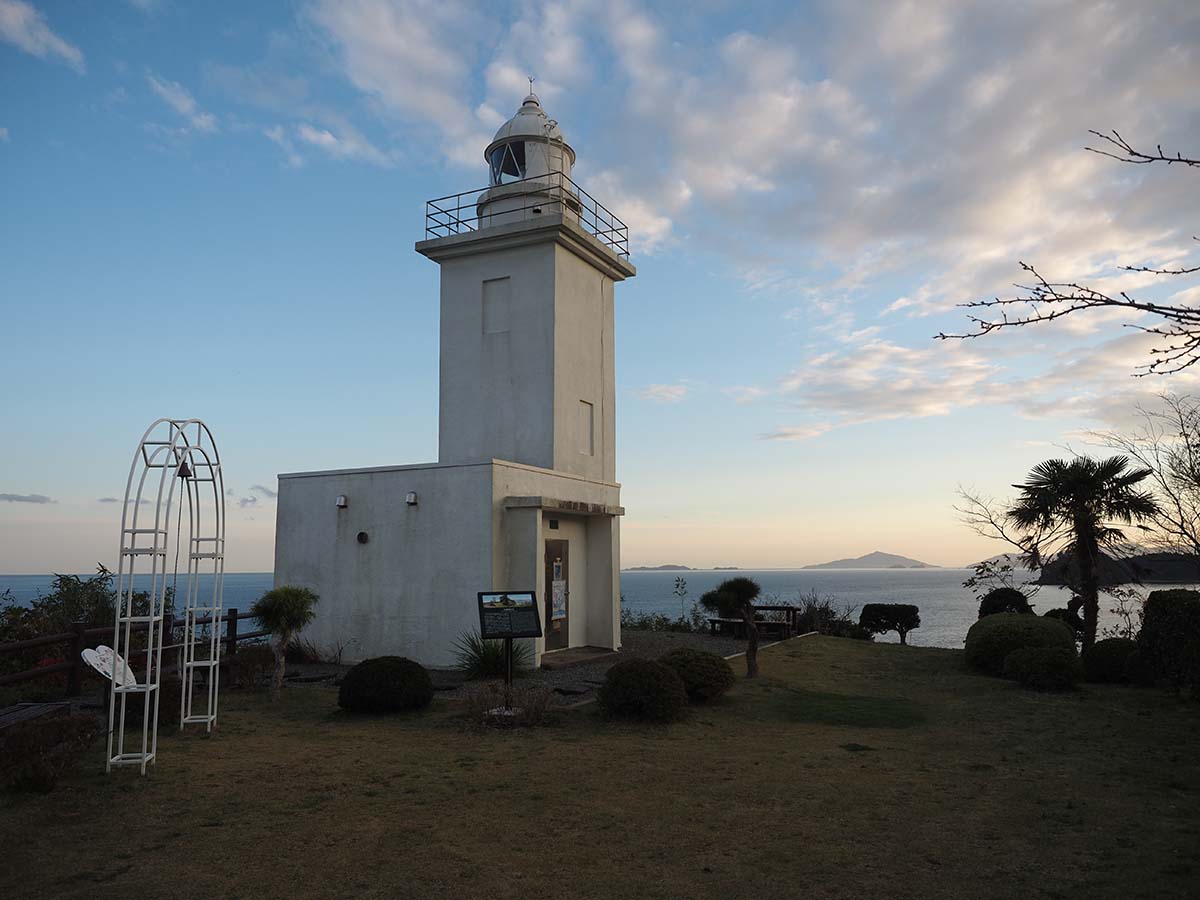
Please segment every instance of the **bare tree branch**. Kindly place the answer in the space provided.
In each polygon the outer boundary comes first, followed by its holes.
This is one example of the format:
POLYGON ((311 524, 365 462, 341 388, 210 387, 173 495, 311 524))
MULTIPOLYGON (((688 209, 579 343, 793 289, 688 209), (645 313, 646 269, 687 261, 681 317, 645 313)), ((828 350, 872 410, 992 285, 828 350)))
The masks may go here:
MULTIPOLYGON (((1124 326, 1164 338, 1162 345, 1150 350, 1151 361, 1137 368, 1136 375, 1163 375, 1177 373, 1200 361, 1200 307, 1171 305, 1136 299, 1124 291, 1109 293, 1074 282, 1050 282, 1031 264, 1021 262, 1020 267, 1033 278, 1030 284, 1015 284, 1018 296, 971 301, 959 305, 968 310, 992 310, 993 315, 967 314, 970 328, 960 333, 938 333, 935 338, 941 340, 977 338, 1003 329, 1050 322, 1066 316, 1092 309, 1121 309, 1154 317, 1159 323, 1147 326, 1128 323, 1124 326)), ((1090 151, 1125 162, 1147 164, 1155 162, 1178 163, 1186 167, 1200 167, 1200 159, 1167 155, 1159 145, 1154 153, 1136 149, 1114 130, 1111 135, 1090 131, 1117 151, 1087 147, 1090 151)), ((1125 271, 1165 276, 1185 276, 1200 273, 1200 266, 1158 267, 1133 265, 1120 267, 1125 271)))
POLYGON ((1177 163, 1190 167, 1200 167, 1200 159, 1185 158, 1177 153, 1174 157, 1164 153, 1161 145, 1157 145, 1155 152, 1149 153, 1135 149, 1114 129, 1110 135, 1089 128, 1090 133, 1115 148, 1117 152, 1108 149, 1089 147, 1084 148, 1091 152, 1127 163, 1143 165, 1158 162, 1169 164, 1177 163))

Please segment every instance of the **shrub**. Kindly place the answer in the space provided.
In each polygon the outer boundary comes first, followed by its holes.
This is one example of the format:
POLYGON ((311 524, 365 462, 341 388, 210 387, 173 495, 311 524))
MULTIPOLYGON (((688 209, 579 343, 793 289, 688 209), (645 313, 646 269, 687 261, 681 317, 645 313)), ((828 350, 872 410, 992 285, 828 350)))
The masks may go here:
POLYGON ((513 686, 511 695, 513 716, 488 716, 490 711, 503 706, 505 701, 505 688, 502 682, 493 681, 466 687, 463 696, 463 708, 471 723, 499 727, 536 726, 546 724, 552 717, 551 693, 543 686, 519 684, 513 686))
POLYGON ((425 708, 432 702, 433 686, 428 672, 419 664, 406 658, 394 656, 385 656, 365 660, 352 667, 346 674, 339 689, 338 704, 341 708, 354 712, 378 714, 425 708))
POLYGON ((865 605, 861 611, 859 625, 872 635, 894 631, 898 633, 901 644, 906 644, 907 632, 920 627, 919 609, 916 605, 888 603, 871 603, 865 605))
MULTIPOLYGON (((455 643, 456 666, 468 680, 482 680, 506 677, 505 645, 503 640, 482 639, 478 631, 462 633, 455 643)), ((516 641, 513 645, 513 675, 524 674, 529 670, 532 657, 531 645, 525 641, 516 641)))
POLYGON ((271 647, 264 643, 253 643, 240 645, 235 654, 227 658, 229 675, 231 686, 238 689, 252 690, 261 689, 275 667, 275 655, 271 647))
POLYGON ((1077 640, 1081 640, 1083 629, 1083 622, 1079 615, 1071 609, 1063 608, 1057 608, 1049 610, 1043 614, 1043 617, 1057 620, 1063 622, 1067 627, 1071 629, 1077 640))
POLYGON ((284 652, 285 661, 294 664, 318 664, 324 662, 324 655, 319 647, 310 639, 298 637, 292 637, 285 647, 284 652))
POLYGON ((1087 681, 1097 683, 1116 683, 1125 680, 1125 670, 1128 658, 1136 649, 1135 641, 1125 638, 1110 638, 1099 641, 1085 650, 1082 656, 1083 671, 1087 681))
POLYGON ((717 654, 688 648, 679 648, 668 653, 660 658, 660 662, 674 670, 683 683, 688 699, 694 702, 702 703, 716 698, 731 688, 735 681, 735 676, 727 661, 717 654))
POLYGON ((1005 657, 1003 668, 1004 677, 1017 681, 1024 686, 1038 691, 1064 691, 1074 687, 1081 675, 1079 659, 1072 643, 1072 647, 1054 646, 1025 647, 1014 650, 1005 657))
POLYGON ((1125 681, 1136 686, 1145 687, 1153 686, 1156 681, 1156 677, 1147 655, 1141 648, 1137 647, 1135 641, 1135 648, 1126 659, 1123 675, 1125 681))
POLYGON ((660 662, 635 658, 620 662, 609 668, 597 698, 601 710, 610 716, 664 722, 678 718, 686 707, 687 697, 684 683, 674 669, 660 662))
POLYGON ((1032 614, 1033 610, 1025 594, 1015 588, 1007 587, 998 587, 985 594, 981 600, 979 608, 978 618, 982 619, 991 615, 1006 613, 1025 614, 1032 614))
POLYGON ((20 723, 0 731, 0 786, 11 789, 47 792, 53 789, 58 780, 77 760, 80 754, 88 748, 102 729, 100 720, 95 715, 75 713, 51 717, 45 717, 20 723))
POLYGON ((966 662, 974 668, 996 676, 1002 673, 1005 659, 1013 650, 1031 647, 1061 647, 1074 651, 1074 637, 1069 628, 1059 621, 1036 616, 1012 613, 1002 613, 985 616, 970 627, 966 638, 965 649, 966 662))
POLYGON ((1138 647, 1145 655, 1146 661, 1154 675, 1167 681, 1176 689, 1186 686, 1200 689, 1200 592, 1183 589, 1151 591, 1145 603, 1142 627, 1138 639, 1138 647))

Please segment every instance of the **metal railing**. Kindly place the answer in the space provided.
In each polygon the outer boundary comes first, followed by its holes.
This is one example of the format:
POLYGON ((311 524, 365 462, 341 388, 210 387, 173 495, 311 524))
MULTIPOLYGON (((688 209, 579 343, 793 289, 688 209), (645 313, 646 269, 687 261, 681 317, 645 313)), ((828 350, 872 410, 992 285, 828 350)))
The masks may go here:
POLYGON ((532 221, 546 214, 547 210, 557 208, 558 214, 577 221, 580 226, 619 256, 628 258, 629 254, 628 228, 625 223, 584 190, 568 176, 559 171, 463 192, 426 201, 425 232, 427 239, 475 232, 494 224, 506 224, 518 221, 532 221), (479 217, 477 206, 483 195, 494 190, 497 196, 487 199, 497 207, 479 217))

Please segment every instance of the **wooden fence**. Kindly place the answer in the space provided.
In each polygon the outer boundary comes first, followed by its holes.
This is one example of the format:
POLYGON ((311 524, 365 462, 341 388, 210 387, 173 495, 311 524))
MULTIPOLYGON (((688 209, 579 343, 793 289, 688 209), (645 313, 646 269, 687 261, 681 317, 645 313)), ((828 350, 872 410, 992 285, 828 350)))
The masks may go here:
MULTIPOLYGON (((19 672, 0 675, 0 687, 59 673, 67 673, 66 696, 71 697, 81 693, 86 664, 80 654, 88 645, 88 638, 113 634, 113 625, 88 626, 84 623, 74 623, 69 631, 0 645, 0 659, 8 654, 44 646, 69 644, 64 661, 19 672)), ((226 626, 225 634, 218 639, 225 645, 225 657, 235 655, 238 642, 268 636, 270 632, 262 630, 239 634, 239 612, 236 607, 224 612, 222 618, 226 626)), ((183 626, 183 621, 169 614, 164 621, 163 635, 173 635, 174 628, 183 626)), ((197 625, 212 624, 212 617, 195 619, 197 625)), ((183 644, 165 643, 162 650, 180 648, 183 644)), ((144 650, 133 653, 129 661, 146 655, 144 650)))

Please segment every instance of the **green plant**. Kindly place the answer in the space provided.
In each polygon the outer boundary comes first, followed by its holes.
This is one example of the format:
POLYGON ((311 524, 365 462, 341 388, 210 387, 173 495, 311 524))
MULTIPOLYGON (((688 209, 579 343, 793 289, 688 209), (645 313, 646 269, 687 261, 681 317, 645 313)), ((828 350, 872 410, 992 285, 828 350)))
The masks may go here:
POLYGON ((1078 614, 1068 608, 1056 608, 1046 611, 1042 617, 1056 620, 1061 622, 1069 628, 1075 636, 1077 641, 1081 638, 1083 629, 1083 624, 1078 614))
POLYGON ((859 625, 872 635, 894 631, 898 633, 901 644, 907 644, 907 634, 912 630, 920 627, 919 607, 910 604, 880 603, 864 604, 860 616, 859 625))
POLYGON ((491 711, 504 706, 506 695, 504 683, 494 681, 467 686, 463 694, 463 709, 469 721, 473 724, 497 727, 537 726, 548 723, 553 717, 551 693, 544 687, 539 685, 517 684, 513 686, 511 695, 512 715, 488 715, 491 711))
POLYGON ((231 684, 236 689, 255 690, 261 688, 274 670, 275 662, 275 654, 271 647, 264 643, 248 643, 239 645, 236 653, 227 658, 227 662, 231 684))
POLYGON ((1125 671, 1129 656, 1136 650, 1136 642, 1127 638, 1108 638, 1097 642, 1082 653, 1082 662, 1085 679, 1089 682, 1098 683, 1115 683, 1125 680, 1125 671))
POLYGON ((688 699, 693 702, 703 703, 722 695, 732 687, 735 681, 735 676, 728 662, 717 654, 689 648, 679 648, 662 656, 659 661, 673 669, 683 682, 688 699))
POLYGON ((1101 548, 1117 546, 1125 541, 1124 533, 1113 523, 1133 524, 1152 519, 1159 511, 1159 506, 1151 494, 1140 488, 1141 482, 1153 473, 1148 469, 1131 467, 1129 458, 1117 456, 1102 460, 1081 456, 1068 461, 1057 459, 1047 460, 1034 467, 1023 484, 1017 486, 1021 494, 1007 512, 1005 517, 1021 534, 1032 561, 1036 562, 1058 539, 1061 551, 1069 556, 1072 585, 1082 599, 1083 625, 1082 644, 1088 648, 1095 642, 1099 610, 1101 548))
POLYGON ((1014 650, 1005 657, 1003 668, 1004 677, 1017 681, 1024 686, 1038 691, 1063 691, 1071 689, 1081 678, 1080 663, 1072 642, 1071 648, 1059 646, 1025 647, 1014 650))
POLYGON ((1068 627, 1059 621, 1038 616, 1009 613, 1002 613, 981 618, 969 629, 965 644, 965 659, 971 667, 993 675, 1002 675, 1005 659, 1013 650, 1031 647, 1061 647, 1074 651, 1074 637, 1068 627))
POLYGON ((421 709, 430 705, 433 695, 433 687, 429 674, 420 664, 406 658, 394 656, 385 656, 365 660, 352 667, 345 675, 339 688, 338 706, 349 711, 374 714, 421 709))
POLYGON ((324 662, 324 655, 316 643, 310 639, 299 637, 292 637, 287 644, 284 651, 285 661, 294 664, 318 664, 324 662))
POLYGON ((978 618, 981 619, 987 616, 1003 613, 1032 614, 1033 610, 1026 595, 1021 591, 1011 587, 997 587, 984 595, 980 601, 978 618))
POLYGON ((607 671, 604 684, 598 692, 597 701, 601 710, 609 716, 663 722, 674 720, 683 713, 687 700, 684 683, 674 669, 662 663, 644 659, 633 658, 615 664, 607 671))
POLYGON ((317 594, 307 588, 287 585, 277 587, 267 592, 255 602, 250 611, 250 615, 275 636, 275 671, 271 689, 272 699, 278 699, 286 669, 286 649, 292 641, 294 635, 312 622, 315 617, 315 606, 319 599, 317 594))
POLYGON ((1200 688, 1200 592, 1185 589, 1156 590, 1149 594, 1144 605, 1142 626, 1138 639, 1138 645, 1155 676, 1165 680, 1176 689, 1183 687, 1200 688))
POLYGON ((73 713, 21 722, 0 731, 0 786, 11 789, 47 792, 53 789, 59 779, 77 760, 80 754, 88 748, 102 729, 100 720, 93 714, 73 713))
POLYGON ((1156 681, 1156 676, 1147 655, 1135 642, 1135 648, 1127 657, 1123 673, 1123 678, 1127 683, 1142 687, 1149 687, 1154 685, 1156 681))
MULTIPOLYGON (((178 729, 182 699, 182 679, 174 672, 162 674, 158 690, 159 697, 158 712, 158 731, 168 733, 178 729)), ((126 726, 140 728, 144 711, 144 695, 139 693, 126 694, 126 726)), ((120 716, 121 695, 118 695, 115 706, 115 715, 120 716)), ((153 717, 154 710, 151 700, 150 712, 153 717)))
MULTIPOLYGON (((480 680, 502 678, 506 677, 505 645, 503 640, 483 639, 477 630, 461 634, 454 644, 456 666, 468 680, 480 680)), ((527 673, 530 668, 532 657, 531 645, 525 641, 514 641, 512 649, 513 676, 527 673)))
POLYGON ((700 605, 724 618, 742 618, 747 636, 746 665, 748 678, 756 677, 758 673, 757 655, 758 637, 753 602, 761 592, 760 585, 743 575, 724 580, 717 588, 702 595, 700 599, 700 605))

